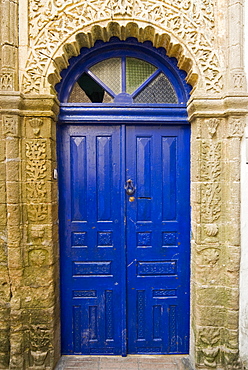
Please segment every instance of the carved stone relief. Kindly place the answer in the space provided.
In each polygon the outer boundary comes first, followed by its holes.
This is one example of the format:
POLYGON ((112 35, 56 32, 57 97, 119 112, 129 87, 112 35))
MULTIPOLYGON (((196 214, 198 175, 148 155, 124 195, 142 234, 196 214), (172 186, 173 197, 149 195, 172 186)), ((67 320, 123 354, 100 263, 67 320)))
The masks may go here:
POLYGON ((31 266, 35 266, 39 267, 47 264, 48 257, 48 253, 46 250, 42 249, 34 249, 36 250, 31 250, 29 253, 29 263, 31 266))
POLYGON ((48 212, 48 208, 47 204, 29 204, 28 209, 28 220, 33 223, 38 223, 42 222, 46 219, 48 212))
POLYGON ((41 327, 37 325, 33 325, 31 328, 30 333, 30 341, 31 345, 30 356, 30 361, 31 369, 45 369, 45 365, 46 359, 48 355, 50 339, 49 331, 45 328, 41 327))
MULTIPOLYGON (((37 249, 44 239, 45 233, 45 225, 39 224, 46 220, 48 212, 47 199, 47 195, 46 180, 48 171, 47 164, 47 143, 46 139, 30 139, 25 141, 26 155, 26 184, 27 210, 29 225, 29 232, 31 244, 36 246, 34 250, 29 251, 29 266, 32 260, 30 256, 42 255, 42 250, 37 251, 37 249)), ((38 125, 38 131, 42 121, 35 118, 31 122, 31 127, 33 125, 35 130, 34 135, 39 134, 37 130, 38 125)))
MULTIPOLYGON (((218 231, 218 227, 215 222, 219 219, 221 210, 221 189, 219 181, 221 172, 220 157, 221 159, 221 141, 213 142, 211 139, 209 142, 205 141, 202 142, 201 175, 202 181, 204 181, 202 184, 202 221, 206 223, 205 228, 206 233, 209 237, 213 237, 217 235, 218 231)), ((213 132, 213 127, 211 124, 211 136, 213 132)), ((216 131, 216 126, 214 126, 216 131)))
POLYGON ((34 135, 37 137, 39 137, 40 133, 40 129, 43 124, 43 119, 38 117, 34 117, 29 119, 29 123, 33 130, 34 135))
POLYGON ((206 122, 210 138, 214 138, 213 137, 216 133, 218 127, 220 123, 220 119, 214 118, 209 118, 211 119, 207 119, 206 122))
POLYGON ((51 202, 47 192, 47 181, 49 173, 48 158, 47 152, 49 143, 48 140, 40 137, 40 129, 44 122, 42 117, 26 118, 26 124, 31 126, 32 130, 27 131, 35 138, 26 139, 24 143, 26 160, 25 164, 26 184, 27 218, 28 218, 27 233, 27 245, 25 251, 24 259, 25 266, 23 274, 23 279, 26 289, 22 304, 29 313, 29 320, 27 334, 27 352, 26 365, 28 369, 40 369, 50 368, 52 341, 53 334, 48 330, 50 324, 48 318, 44 319, 46 308, 49 308, 54 298, 53 281, 53 271, 50 267, 51 263, 51 249, 46 241, 48 220, 48 202, 51 202), (35 315, 32 308, 36 308, 35 315))
POLYGON ((228 125, 228 129, 229 137, 241 137, 243 136, 245 124, 244 119, 243 117, 230 117, 229 120, 228 125))
POLYGON ((15 136, 16 135, 18 134, 18 116, 10 115, 3 115, 3 133, 6 135, 10 134, 15 136))
POLYGON ((233 86, 234 90, 242 91, 246 85, 246 78, 244 73, 240 72, 241 73, 233 73, 232 76, 233 82, 233 86))
MULTIPOLYGON (((109 0, 101 0, 97 2, 95 0, 88 2, 89 5, 85 4, 83 10, 84 24, 87 21, 102 18, 112 18, 117 15, 126 15, 134 18, 139 14, 150 21, 156 14, 156 20, 161 20, 163 13, 163 8, 164 2, 161 7, 161 3, 154 1, 145 3, 139 0, 138 1, 128 0, 117 0, 113 1, 109 0)), ((68 7, 73 8, 80 6, 80 0, 73 1, 57 0, 42 1, 32 0, 29 3, 29 13, 30 35, 31 40, 35 39, 35 35, 51 21, 51 19, 59 18, 59 14, 65 11, 68 7)), ((201 28, 207 28, 211 31, 214 27, 214 4, 212 0, 208 0, 196 2, 191 0, 177 1, 167 0, 165 5, 169 8, 172 8, 171 12, 177 13, 179 18, 179 14, 184 14, 201 28)))
POLYGON ((206 238, 204 242, 217 242, 213 239, 218 233, 219 229, 216 221, 219 219, 221 210, 221 190, 220 183, 221 167, 220 163, 221 155, 221 142, 212 139, 216 136, 217 129, 220 124, 220 119, 215 118, 205 119, 205 122, 210 140, 202 140, 201 151, 201 179, 203 182, 201 186, 202 192, 201 202, 202 204, 202 222, 205 222, 204 229, 206 234, 206 238))
POLYGON ((27 162, 26 166, 27 180, 27 197, 29 201, 34 200, 41 202, 45 200, 46 192, 46 186, 45 179, 47 174, 46 157, 46 140, 26 140, 26 152, 27 162))
MULTIPOLYGON (((34 241, 41 240, 42 240, 45 234, 45 227, 42 225, 32 225, 31 228, 30 232, 31 236, 31 237, 34 241)), ((36 218, 35 221, 37 221, 36 218)))
POLYGON ((204 356, 204 365, 205 365, 210 368, 216 368, 217 365, 216 360, 220 350, 220 330, 221 329, 217 328, 205 327, 207 328, 202 328, 200 331, 200 339, 202 343, 202 349, 201 349, 204 356))
POLYGON ((220 249, 218 248, 205 248, 201 251, 202 259, 202 265, 207 265, 213 267, 218 262, 220 255, 220 249))
POLYGON ((42 77, 46 75, 51 63, 55 63, 56 74, 55 78, 59 81, 58 74, 61 70, 61 65, 56 65, 61 54, 64 54, 64 69, 66 65, 65 60, 74 55, 78 55, 82 46, 93 47, 94 39, 84 45, 75 36, 86 29, 85 39, 87 39, 88 27, 98 24, 103 26, 102 28, 98 26, 96 39, 108 40, 112 36, 117 36, 123 39, 130 36, 137 37, 141 41, 153 39, 155 47, 159 35, 165 34, 167 40, 163 46, 167 48, 167 52, 185 63, 187 58, 197 60, 197 68, 195 62, 188 64, 187 70, 189 75, 197 74, 198 66, 204 79, 206 92, 219 93, 222 89, 222 76, 221 69, 217 54, 217 46, 215 49, 214 14, 214 5, 212 0, 198 1, 189 0, 185 1, 170 1, 163 2, 156 0, 126 0, 122 1, 100 0, 91 0, 86 2, 57 0, 42 1, 30 0, 29 5, 29 36, 31 48, 23 80, 23 90, 27 93, 38 93, 46 81, 42 77), (127 31, 125 36, 124 28, 119 25, 119 31, 117 26, 111 27, 105 27, 107 21, 120 20, 125 27, 131 20, 134 26, 128 28, 132 30, 131 34, 127 31), (143 21, 149 22, 149 33, 144 30, 143 21), (58 50, 63 47, 63 52, 58 50), (176 45, 180 43, 180 49, 176 45), (67 42, 71 45, 66 46, 67 42))
POLYGON ((0 74, 0 90, 7 91, 13 91, 14 89, 14 73, 12 72, 4 72, 0 74))

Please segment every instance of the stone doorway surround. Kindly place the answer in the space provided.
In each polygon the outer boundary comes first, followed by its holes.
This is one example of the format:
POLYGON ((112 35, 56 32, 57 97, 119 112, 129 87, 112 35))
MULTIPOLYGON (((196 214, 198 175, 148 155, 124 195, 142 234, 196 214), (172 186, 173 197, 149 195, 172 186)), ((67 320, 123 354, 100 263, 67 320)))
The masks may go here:
POLYGON ((51 1, 23 0, 19 6, 12 0, 2 0, 0 10, 1 19, 0 122, 0 355, 0 369, 53 369, 60 357, 59 264, 59 255, 56 164, 56 123, 59 111, 59 106, 54 87, 60 80, 60 72, 67 67, 70 58, 79 54, 82 47, 92 47, 97 40, 108 41, 113 35, 123 40, 133 36, 140 42, 149 41, 156 47, 164 47, 168 55, 177 59, 179 68, 187 72, 187 81, 194 88, 188 106, 188 113, 191 126, 191 204, 192 208, 191 275, 191 341, 190 358, 194 369, 241 369, 239 350, 239 271, 240 249, 240 145, 244 130, 248 108, 248 99, 243 62, 243 0, 190 0, 186 1, 164 0, 127 0, 51 1))

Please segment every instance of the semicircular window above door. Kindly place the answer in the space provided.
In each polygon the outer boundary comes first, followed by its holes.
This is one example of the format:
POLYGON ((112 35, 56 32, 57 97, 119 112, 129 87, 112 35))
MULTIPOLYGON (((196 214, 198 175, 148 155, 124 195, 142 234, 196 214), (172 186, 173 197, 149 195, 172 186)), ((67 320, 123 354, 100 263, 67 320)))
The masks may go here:
POLYGON ((86 68, 76 81, 71 91, 68 102, 73 103, 127 103, 156 104, 178 104, 178 98, 176 92, 168 78, 160 68, 148 62, 138 58, 124 56, 126 57, 115 57, 103 60, 86 68))

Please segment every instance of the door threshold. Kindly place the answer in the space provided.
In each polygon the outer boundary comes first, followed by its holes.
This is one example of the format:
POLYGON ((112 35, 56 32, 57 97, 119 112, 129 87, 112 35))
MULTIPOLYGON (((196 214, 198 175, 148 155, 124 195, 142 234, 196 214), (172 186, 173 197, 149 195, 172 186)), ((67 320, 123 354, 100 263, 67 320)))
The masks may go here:
POLYGON ((194 370, 190 362, 188 355, 129 355, 125 357, 119 356, 80 355, 63 355, 55 368, 55 370, 94 370, 194 370))

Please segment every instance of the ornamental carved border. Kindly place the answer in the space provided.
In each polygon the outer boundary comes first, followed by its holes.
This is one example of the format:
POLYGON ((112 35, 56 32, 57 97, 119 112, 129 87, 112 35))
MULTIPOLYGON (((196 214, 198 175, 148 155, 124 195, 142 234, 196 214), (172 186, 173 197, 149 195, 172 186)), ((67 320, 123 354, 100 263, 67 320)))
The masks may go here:
POLYGON ((50 0, 46 1, 30 0, 29 5, 29 37, 31 51, 27 62, 22 84, 24 93, 41 93, 43 88, 48 87, 46 79, 50 74, 54 75, 49 80, 54 86, 60 79, 59 73, 62 69, 67 67, 69 58, 74 55, 78 55, 82 46, 91 47, 97 39, 108 41, 111 36, 116 36, 123 40, 130 36, 135 37, 140 41, 151 40, 155 47, 164 46, 169 56, 177 57, 179 64, 179 68, 185 69, 188 73, 188 82, 195 86, 198 74, 203 78, 203 88, 210 93, 219 93, 222 89, 222 73, 216 50, 214 10, 213 0, 203 0, 196 2, 192 0, 179 1, 139 0, 92 0, 80 2, 76 0, 67 1, 63 0, 50 0))
POLYGON ((26 140, 26 151, 27 163, 26 167, 27 179, 27 197, 30 202, 35 200, 40 203, 44 203, 46 195, 46 188, 45 179, 47 174, 46 159, 46 140, 36 139, 34 140, 26 140))

